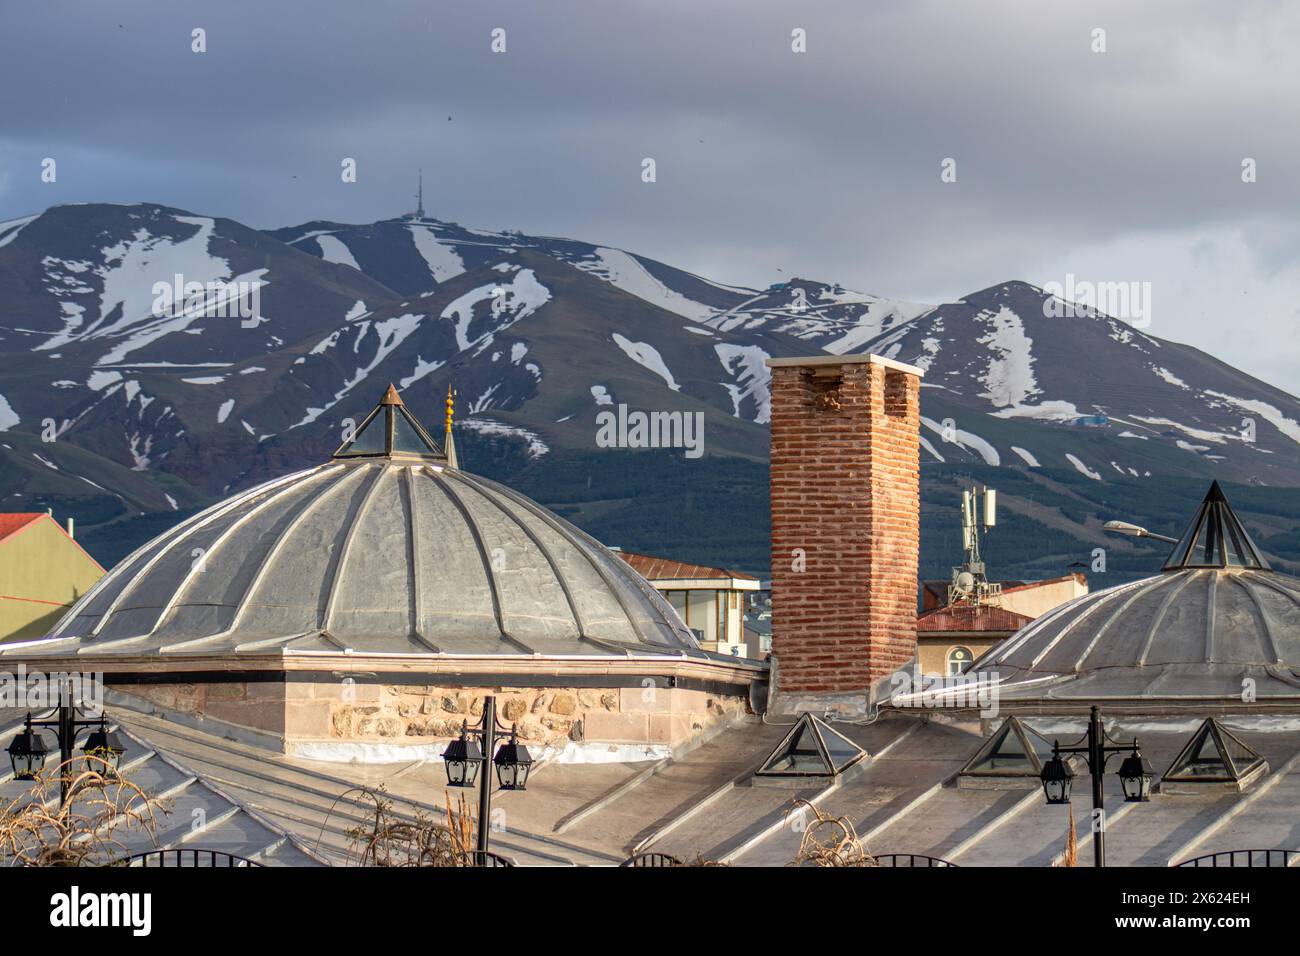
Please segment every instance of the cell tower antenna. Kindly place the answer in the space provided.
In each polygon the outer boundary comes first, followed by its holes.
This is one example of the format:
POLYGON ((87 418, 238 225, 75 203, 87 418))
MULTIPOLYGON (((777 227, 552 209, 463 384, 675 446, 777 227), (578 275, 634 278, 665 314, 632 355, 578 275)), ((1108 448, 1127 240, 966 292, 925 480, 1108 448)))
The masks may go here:
POLYGON ((425 218, 425 213, 422 200, 422 167, 419 171, 419 175, 417 195, 417 207, 415 213, 415 218, 421 220, 425 218))
POLYGON ((949 604, 965 604, 977 607, 1001 596, 1001 583, 988 581, 984 562, 980 552, 980 537, 996 525, 996 490, 984 488, 962 491, 961 513, 965 559, 961 566, 953 569, 953 578, 948 590, 949 604))

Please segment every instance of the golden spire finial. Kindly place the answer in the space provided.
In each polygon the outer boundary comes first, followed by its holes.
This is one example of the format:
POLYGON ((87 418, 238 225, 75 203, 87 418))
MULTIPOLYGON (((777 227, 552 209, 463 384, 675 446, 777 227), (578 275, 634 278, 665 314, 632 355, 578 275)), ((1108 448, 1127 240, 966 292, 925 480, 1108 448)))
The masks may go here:
POLYGON ((445 421, 446 434, 450 435, 453 421, 455 401, 454 399, 455 393, 449 383, 445 403, 446 412, 445 421))

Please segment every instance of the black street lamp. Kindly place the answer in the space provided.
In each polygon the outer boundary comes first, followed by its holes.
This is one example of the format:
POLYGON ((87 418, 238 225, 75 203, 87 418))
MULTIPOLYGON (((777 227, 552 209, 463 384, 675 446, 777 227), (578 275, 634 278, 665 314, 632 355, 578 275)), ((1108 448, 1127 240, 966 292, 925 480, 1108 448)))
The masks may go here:
POLYGON ((1129 745, 1106 746, 1106 740, 1113 740, 1105 732, 1098 706, 1092 706, 1087 733, 1074 746, 1062 747, 1054 740, 1052 758, 1043 765, 1040 777, 1048 805, 1069 804, 1074 774, 1067 761, 1061 759, 1062 754, 1081 754, 1090 770, 1094 813, 1102 811, 1101 821, 1094 835, 1094 858, 1096 868, 1105 866, 1103 776, 1106 763, 1115 754, 1128 753, 1118 772, 1126 802, 1145 802, 1149 800, 1153 774, 1150 766, 1140 753, 1137 738, 1129 745))
POLYGON ((474 786, 476 779, 479 787, 479 811, 477 833, 477 858, 481 863, 489 850, 492 775, 483 765, 490 759, 495 767, 501 790, 524 790, 533 760, 526 746, 518 742, 516 726, 506 727, 496 719, 495 696, 485 696, 482 720, 473 727, 464 721, 460 737, 450 743, 443 755, 449 786, 465 788, 474 786), (509 734, 509 740, 496 750, 497 731, 509 734))
POLYGON ((37 719, 27 712, 23 731, 16 734, 8 748, 14 779, 31 781, 43 767, 49 751, 37 728, 50 728, 56 732, 62 767, 60 774, 60 806, 66 805, 71 780, 69 763, 72 759, 78 733, 85 728, 93 728, 82 751, 84 755, 105 761, 110 775, 116 774, 125 748, 116 732, 109 730, 104 714, 83 721, 76 718, 81 709, 72 702, 70 686, 65 683, 60 689, 60 702, 54 710, 37 719))

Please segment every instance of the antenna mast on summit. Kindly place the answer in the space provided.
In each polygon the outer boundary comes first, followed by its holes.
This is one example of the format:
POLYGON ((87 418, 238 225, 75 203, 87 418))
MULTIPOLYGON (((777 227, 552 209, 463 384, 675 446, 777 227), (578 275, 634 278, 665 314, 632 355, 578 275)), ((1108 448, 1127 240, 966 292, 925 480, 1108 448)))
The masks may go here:
POLYGON ((425 213, 422 202, 422 169, 419 170, 419 181, 417 195, 417 206, 415 214, 415 219, 425 219, 425 213))

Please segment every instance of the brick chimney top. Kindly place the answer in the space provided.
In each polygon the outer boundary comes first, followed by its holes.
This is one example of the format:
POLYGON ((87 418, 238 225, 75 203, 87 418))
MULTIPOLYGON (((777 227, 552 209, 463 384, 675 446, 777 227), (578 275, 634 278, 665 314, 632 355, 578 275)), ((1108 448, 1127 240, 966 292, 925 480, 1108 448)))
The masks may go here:
POLYGON ((839 355, 821 355, 801 357, 777 358, 769 358, 765 363, 769 368, 804 367, 819 370, 824 369, 835 370, 847 365, 864 364, 876 365, 917 376, 918 380, 925 373, 921 368, 886 357, 874 354, 839 355))
POLYGON ((769 359, 772 376, 771 442, 773 710, 787 713, 805 710, 856 715, 869 711, 875 685, 913 659, 916 649, 919 531, 920 368, 877 355, 818 356, 769 359))

